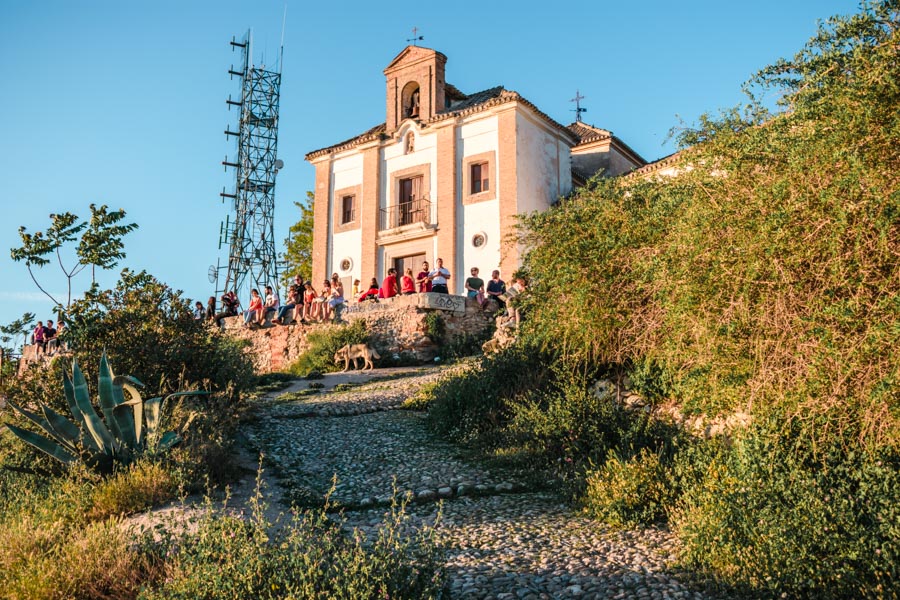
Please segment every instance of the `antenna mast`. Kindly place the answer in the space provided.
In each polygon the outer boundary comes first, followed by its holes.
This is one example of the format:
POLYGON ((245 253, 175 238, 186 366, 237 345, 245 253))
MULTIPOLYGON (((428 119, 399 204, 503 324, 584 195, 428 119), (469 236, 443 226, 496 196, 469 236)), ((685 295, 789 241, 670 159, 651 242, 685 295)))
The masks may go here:
POLYGON ((226 99, 229 110, 235 106, 239 114, 236 131, 225 129, 226 139, 236 138, 237 155, 231 159, 227 155, 222 163, 226 170, 231 167, 235 172, 235 182, 232 192, 221 191, 222 201, 231 200, 232 210, 220 228, 219 249, 225 246, 228 250, 228 264, 219 269, 225 271, 224 282, 220 275, 217 279, 217 292, 234 291, 243 298, 249 295, 249 288, 263 289, 266 284, 278 289, 278 267, 274 236, 275 185, 277 173, 284 165, 277 157, 277 130, 280 94, 281 72, 257 68, 251 63, 252 35, 249 30, 242 41, 231 40, 232 51, 240 49, 241 60, 236 69, 234 64, 228 72, 232 78, 239 77, 241 84, 241 95, 239 100, 226 99))

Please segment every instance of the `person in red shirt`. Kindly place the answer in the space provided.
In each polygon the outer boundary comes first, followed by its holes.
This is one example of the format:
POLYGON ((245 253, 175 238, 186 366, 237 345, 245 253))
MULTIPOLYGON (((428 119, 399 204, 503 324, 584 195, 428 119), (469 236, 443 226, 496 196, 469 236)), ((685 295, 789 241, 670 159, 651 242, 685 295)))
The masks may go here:
POLYGON ((398 295, 399 292, 396 274, 396 269, 390 268, 387 276, 384 280, 382 286, 379 296, 383 298, 390 298, 398 295))
POLYGON ((315 302, 318 295, 311 282, 309 281, 304 283, 303 312, 301 319, 302 322, 315 320, 318 316, 318 306, 315 302))
POLYGON ((432 292, 432 282, 428 277, 430 270, 428 261, 425 261, 422 266, 423 270, 417 274, 416 279, 418 286, 418 292, 421 293, 432 292))
POLYGON ((359 296, 358 301, 361 302, 368 300, 377 300, 380 292, 379 286, 376 278, 372 278, 369 288, 366 290, 359 296))
POLYGON ((404 295, 409 295, 415 293, 415 283, 413 277, 413 273, 411 268, 407 268, 405 273, 401 280, 401 293, 404 295))
POLYGON ((251 300, 247 311, 244 312, 245 327, 250 327, 251 321, 258 324, 260 319, 263 314, 263 304, 262 299, 259 294, 258 290, 254 288, 251 291, 251 300))

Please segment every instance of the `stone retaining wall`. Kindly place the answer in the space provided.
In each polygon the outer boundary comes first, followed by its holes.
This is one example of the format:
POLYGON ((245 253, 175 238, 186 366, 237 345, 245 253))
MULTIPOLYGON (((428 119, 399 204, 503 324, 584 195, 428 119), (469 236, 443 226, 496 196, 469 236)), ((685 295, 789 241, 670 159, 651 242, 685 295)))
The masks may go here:
MULTIPOLYGON (((426 316, 437 311, 442 316, 446 330, 445 339, 450 340, 468 335, 487 337, 493 324, 492 313, 496 306, 490 303, 485 311, 474 301, 462 296, 428 293, 423 293, 380 300, 376 302, 352 303, 342 312, 342 320, 348 323, 363 321, 372 335, 372 345, 384 356, 397 355, 420 362, 432 361, 439 351, 439 347, 427 336, 426 316)), ((284 370, 310 347, 306 336, 311 332, 341 326, 330 324, 293 324, 286 326, 273 325, 258 329, 244 329, 242 316, 226 319, 226 332, 236 338, 248 340, 250 344, 248 351, 252 354, 257 371, 262 373, 284 370)))

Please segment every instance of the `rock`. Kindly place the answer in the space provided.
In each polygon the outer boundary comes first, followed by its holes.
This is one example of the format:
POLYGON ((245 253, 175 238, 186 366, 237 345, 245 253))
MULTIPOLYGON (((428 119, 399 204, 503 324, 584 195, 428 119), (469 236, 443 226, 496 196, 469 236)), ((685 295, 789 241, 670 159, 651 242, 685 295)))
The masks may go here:
POLYGON ((424 502, 433 500, 437 497, 437 493, 433 490, 429 489, 424 489, 416 492, 416 501, 420 502, 424 502))
POLYGON ((437 491, 438 495, 442 498, 449 498, 453 496, 453 489, 447 485, 443 487, 439 487, 437 491))

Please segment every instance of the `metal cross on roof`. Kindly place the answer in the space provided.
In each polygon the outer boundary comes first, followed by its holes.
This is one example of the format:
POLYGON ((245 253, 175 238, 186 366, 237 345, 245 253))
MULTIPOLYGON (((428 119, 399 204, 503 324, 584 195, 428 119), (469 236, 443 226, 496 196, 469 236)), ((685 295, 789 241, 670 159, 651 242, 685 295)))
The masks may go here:
POLYGON ((581 115, 582 113, 586 112, 586 108, 581 107, 580 102, 586 98, 580 95, 580 91, 576 90, 576 95, 573 99, 569 100, 576 103, 576 109, 572 109, 576 114, 576 122, 582 122, 581 115))
POLYGON ((413 37, 406 40, 407 44, 411 42, 413 46, 417 46, 416 42, 424 40, 424 36, 418 35, 419 30, 416 26, 412 28, 413 37))

